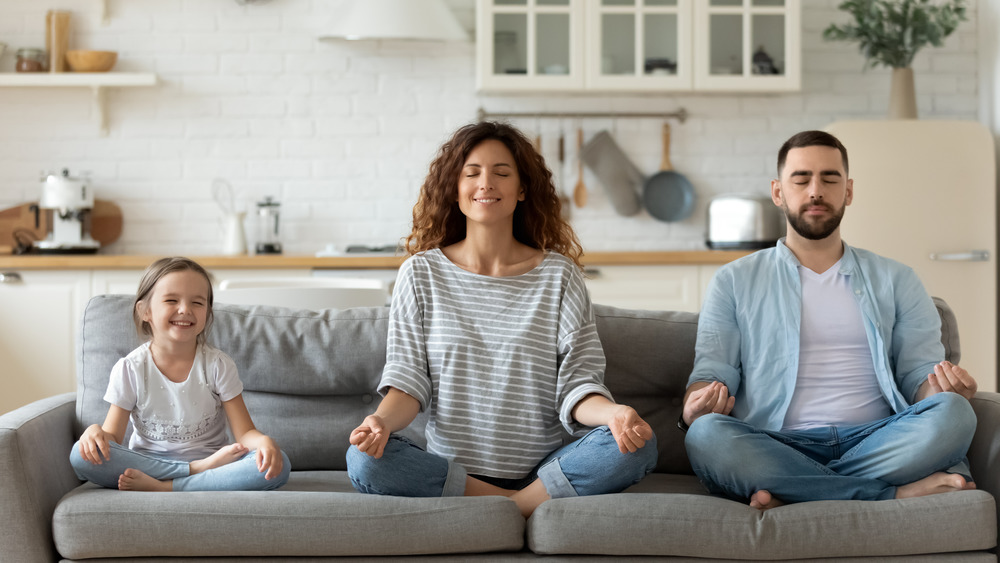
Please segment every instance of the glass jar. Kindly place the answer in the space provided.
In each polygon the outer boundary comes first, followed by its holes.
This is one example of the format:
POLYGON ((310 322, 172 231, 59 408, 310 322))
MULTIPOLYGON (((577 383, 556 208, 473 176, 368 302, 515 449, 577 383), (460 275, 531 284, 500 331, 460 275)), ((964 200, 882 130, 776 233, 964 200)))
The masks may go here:
POLYGON ((44 72, 46 56, 44 49, 32 48, 19 48, 16 53, 17 62, 15 68, 17 72, 44 72))

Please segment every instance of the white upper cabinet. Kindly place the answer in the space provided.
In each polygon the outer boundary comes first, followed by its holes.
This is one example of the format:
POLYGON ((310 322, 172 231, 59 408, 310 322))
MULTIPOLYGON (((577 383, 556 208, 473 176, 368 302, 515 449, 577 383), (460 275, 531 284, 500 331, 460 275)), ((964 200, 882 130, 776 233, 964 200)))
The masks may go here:
POLYGON ((499 91, 519 91, 527 89, 539 91, 553 90, 564 91, 584 88, 584 3, 579 0, 477 0, 477 82, 480 90, 499 91))
POLYGON ((477 0, 477 87, 483 92, 606 91, 777 91, 798 90, 800 83, 800 17, 798 0, 477 0))
POLYGON ((729 91, 795 91, 801 88, 800 54, 801 50, 800 4, 798 0, 698 0, 695 12, 694 64, 695 68, 694 86, 696 90, 729 91))

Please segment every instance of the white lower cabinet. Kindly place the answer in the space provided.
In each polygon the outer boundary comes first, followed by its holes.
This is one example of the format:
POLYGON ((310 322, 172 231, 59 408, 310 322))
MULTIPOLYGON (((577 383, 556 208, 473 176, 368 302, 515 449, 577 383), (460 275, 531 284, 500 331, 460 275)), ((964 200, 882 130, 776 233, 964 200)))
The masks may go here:
POLYGON ((698 266, 677 266, 667 267, 645 266, 608 266, 606 267, 588 268, 586 282, 593 303, 632 309, 696 311, 700 308, 698 266))
POLYGON ((2 272, 3 281, 0 286, 0 379, 0 414, 45 397, 75 390, 76 386, 75 376, 76 336, 81 312, 90 296, 91 276, 89 271, 20 271, 16 272, 2 272))
POLYGON ((633 309, 668 310, 696 312, 700 310, 706 287, 719 266, 713 265, 681 265, 677 266, 593 266, 586 269, 586 283, 593 303, 633 309))

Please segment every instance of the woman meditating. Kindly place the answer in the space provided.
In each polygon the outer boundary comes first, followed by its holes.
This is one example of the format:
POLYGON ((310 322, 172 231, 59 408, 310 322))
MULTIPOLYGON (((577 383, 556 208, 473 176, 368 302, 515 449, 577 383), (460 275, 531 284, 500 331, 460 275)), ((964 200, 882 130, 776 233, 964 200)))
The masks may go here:
POLYGON ((629 406, 616 404, 603 383, 605 361, 579 259, 583 251, 570 225, 560 217, 560 202, 543 158, 521 132, 506 124, 485 122, 462 127, 441 148, 431 166, 413 213, 413 230, 405 242, 409 257, 399 271, 391 305, 386 362, 379 388, 382 404, 351 433, 347 461, 350 480, 360 492, 402 496, 504 495, 513 499, 526 517, 546 499, 619 492, 640 480, 655 467, 657 452, 652 428, 629 406), (422 410, 429 410, 426 451, 394 432, 405 429, 422 410), (582 438, 563 446, 563 429, 582 438))

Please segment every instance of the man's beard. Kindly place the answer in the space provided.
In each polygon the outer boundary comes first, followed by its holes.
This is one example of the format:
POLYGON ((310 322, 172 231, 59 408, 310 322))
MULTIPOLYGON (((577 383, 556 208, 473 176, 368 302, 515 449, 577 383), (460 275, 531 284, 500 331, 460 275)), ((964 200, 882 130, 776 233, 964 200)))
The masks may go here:
POLYGON ((795 232, 804 238, 810 240, 822 240, 830 236, 839 226, 845 213, 846 205, 841 206, 839 209, 835 209, 825 202, 810 203, 803 206, 797 214, 791 214, 786 204, 783 200, 782 207, 789 224, 795 232), (804 210, 809 207, 819 205, 831 211, 832 215, 824 221, 820 222, 811 222, 803 217, 804 210))

